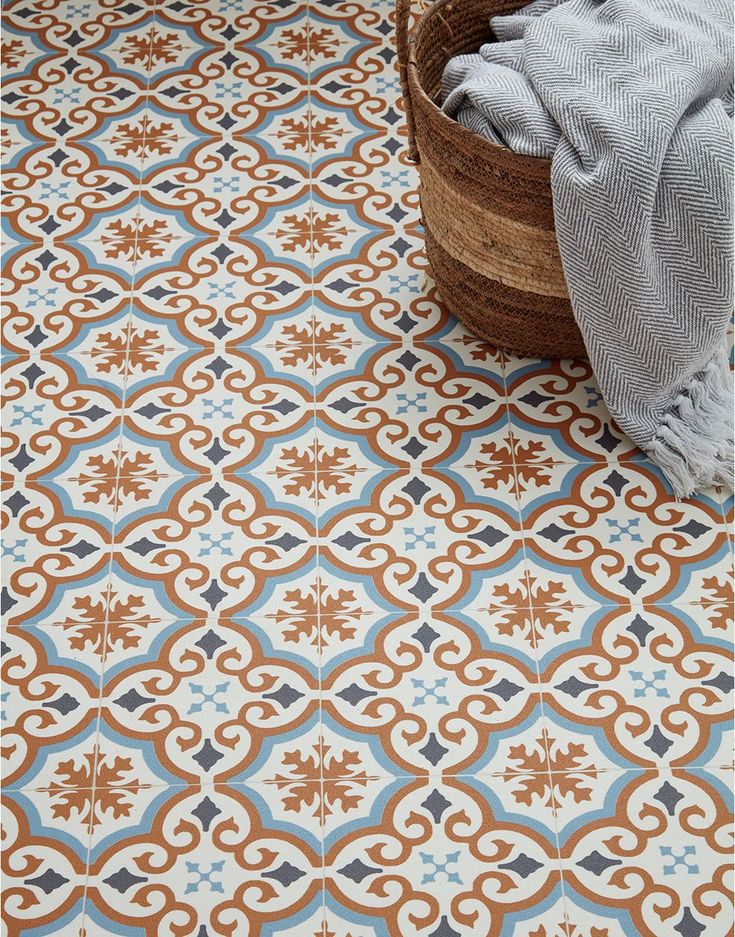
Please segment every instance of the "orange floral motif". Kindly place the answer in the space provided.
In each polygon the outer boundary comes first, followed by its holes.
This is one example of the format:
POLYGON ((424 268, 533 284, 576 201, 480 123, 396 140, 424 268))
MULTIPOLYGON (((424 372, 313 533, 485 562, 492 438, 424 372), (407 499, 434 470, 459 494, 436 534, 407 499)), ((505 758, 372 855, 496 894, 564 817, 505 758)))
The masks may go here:
POLYGON ((488 462, 476 461, 472 467, 481 474, 486 473, 482 487, 494 489, 498 487, 498 483, 512 482, 515 473, 519 492, 526 491, 526 483, 533 481, 538 488, 550 485, 550 476, 543 467, 553 465, 550 457, 540 458, 544 451, 544 443, 531 441, 526 446, 514 442, 509 435, 505 440, 506 446, 500 446, 493 442, 483 443, 480 448, 480 452, 489 457, 488 462))
POLYGON ((30 53, 24 47, 22 40, 10 40, 0 43, 0 64, 3 70, 16 67, 21 63, 22 59, 30 53))
POLYGON ((108 757, 96 747, 84 756, 80 765, 72 759, 58 764, 55 774, 63 783, 53 781, 49 784, 47 793, 53 798, 52 813, 55 818, 68 821, 73 818, 77 821, 93 828, 100 824, 103 814, 109 814, 115 819, 129 817, 134 806, 134 794, 150 785, 140 784, 139 779, 128 777, 133 768, 131 759, 123 756, 108 757), (125 786, 115 788, 115 784, 125 786))
POLYGON ((305 753, 300 750, 285 753, 281 763, 290 772, 288 776, 277 775, 275 779, 279 788, 283 790, 282 802, 286 810, 298 812, 306 806, 314 806, 314 815, 323 818, 331 815, 336 804, 344 814, 359 806, 364 797, 358 788, 366 785, 368 778, 358 753, 344 750, 340 756, 331 753, 331 748, 321 737, 319 743, 313 746, 313 750, 305 753), (318 787, 308 780, 318 776, 321 782, 318 787), (304 783, 294 783, 293 777, 304 778, 304 783))
POLYGON ((125 599, 120 599, 114 591, 100 596, 97 600, 88 595, 76 597, 72 609, 77 613, 76 617, 67 617, 61 626, 69 633, 69 646, 80 651, 87 649, 101 658, 104 653, 118 649, 126 650, 138 647, 143 632, 155 619, 141 611, 144 607, 143 596, 130 595, 125 599))
POLYGON ((153 467, 153 461, 149 454, 139 451, 133 456, 121 450, 106 458, 102 455, 91 456, 86 463, 89 473, 83 473, 74 480, 87 488, 83 498, 84 502, 98 504, 104 499, 108 504, 118 506, 127 498, 131 497, 136 501, 144 500, 150 494, 150 485, 145 483, 157 481, 161 476, 153 467))
POLYGON ((170 122, 162 122, 155 124, 148 116, 135 123, 120 124, 111 140, 116 154, 124 156, 140 153, 166 155, 171 153, 172 145, 178 138, 174 133, 174 125, 170 122))
POLYGON ((287 480, 284 489, 287 493, 297 495, 301 492, 312 492, 319 472, 318 498, 322 498, 326 489, 338 494, 342 494, 350 490, 350 478, 345 473, 356 471, 357 467, 350 459, 349 450, 338 446, 330 450, 320 445, 316 445, 316 456, 312 449, 300 450, 296 447, 281 450, 281 462, 284 466, 277 469, 276 474, 287 480))
POLYGON ((111 258, 126 256, 131 260, 138 260, 147 256, 152 258, 161 256, 164 251, 164 245, 173 239, 172 234, 167 231, 167 224, 163 219, 147 223, 139 218, 128 224, 121 221, 113 221, 108 225, 107 233, 101 236, 101 241, 107 246, 106 255, 111 258))
POLYGON ((364 614, 364 610, 356 605, 356 599, 353 591, 349 589, 339 589, 335 594, 328 591, 327 587, 321 584, 315 584, 309 592, 305 593, 299 589, 290 590, 285 593, 285 600, 290 608, 279 610, 276 614, 276 618, 285 624, 283 635, 285 641, 293 643, 300 641, 302 637, 309 639, 313 645, 319 644, 319 626, 321 626, 322 640, 335 638, 339 641, 350 640, 355 636, 357 619, 364 614))
POLYGON ((335 213, 326 212, 321 215, 313 210, 309 210, 306 214, 302 215, 291 214, 284 217, 284 225, 275 232, 281 243, 283 250, 292 253, 303 248, 312 254, 318 247, 339 248, 342 244, 341 237, 348 235, 348 229, 339 223, 339 216, 335 213))
POLYGON ((518 785, 512 794, 517 802, 531 807, 535 797, 546 798, 546 806, 558 806, 559 800, 557 793, 563 797, 570 794, 576 804, 590 800, 591 788, 584 783, 584 778, 594 779, 598 773, 593 765, 583 765, 584 761, 589 757, 583 744, 570 742, 565 750, 555 746, 556 741, 544 731, 541 737, 536 739, 536 748, 529 751, 525 745, 510 746, 509 756, 513 764, 508 766, 508 782, 518 785), (523 772, 523 777, 512 777, 509 772, 523 772), (552 783, 549 766, 554 778, 552 783), (547 750, 549 763, 547 767, 547 750))
POLYGON ((284 59, 290 61, 301 59, 308 62, 314 54, 318 54, 325 58, 334 58, 338 42, 333 31, 328 28, 317 29, 309 25, 302 29, 287 29, 283 31, 283 38, 278 44, 284 59))
POLYGON ((145 34, 128 36, 122 46, 122 57, 124 62, 130 65, 139 64, 147 66, 153 63, 172 63, 176 61, 177 55, 181 50, 181 44, 177 35, 173 33, 163 35, 153 28, 145 34))
MULTIPOLYGON (((492 594, 499 605, 508 609, 507 613, 497 618, 496 625, 499 634, 511 636, 516 632, 531 644, 534 639, 534 629, 531 619, 534 618, 536 632, 540 634, 548 632, 558 635, 568 633, 570 625, 567 614, 574 608, 570 601, 559 601, 565 595, 564 584, 550 580, 546 587, 534 587, 537 581, 535 577, 529 576, 527 584, 525 580, 519 580, 515 589, 510 583, 502 583, 493 587, 492 594), (518 609, 528 609, 528 615, 517 615, 518 609), (531 615, 531 602, 533 607, 531 615)), ((492 602, 487 611, 497 611, 497 604, 492 602)))
POLYGON ((310 152, 314 152, 318 149, 327 150, 335 149, 344 133, 338 122, 337 118, 331 117, 319 118, 310 110, 303 119, 291 118, 283 119, 283 129, 276 134, 282 141, 285 150, 292 151, 301 147, 306 149, 310 152))

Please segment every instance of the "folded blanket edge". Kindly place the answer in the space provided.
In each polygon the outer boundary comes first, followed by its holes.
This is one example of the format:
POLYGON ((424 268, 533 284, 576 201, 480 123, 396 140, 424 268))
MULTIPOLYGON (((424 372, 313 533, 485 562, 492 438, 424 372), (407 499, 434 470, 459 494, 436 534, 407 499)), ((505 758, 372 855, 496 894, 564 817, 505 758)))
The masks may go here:
POLYGON ((654 460, 671 486, 677 499, 686 499, 702 488, 722 484, 733 487, 734 476, 733 455, 733 402, 728 359, 724 352, 717 352, 702 370, 694 374, 680 390, 668 411, 663 415, 651 441, 643 447, 654 460))

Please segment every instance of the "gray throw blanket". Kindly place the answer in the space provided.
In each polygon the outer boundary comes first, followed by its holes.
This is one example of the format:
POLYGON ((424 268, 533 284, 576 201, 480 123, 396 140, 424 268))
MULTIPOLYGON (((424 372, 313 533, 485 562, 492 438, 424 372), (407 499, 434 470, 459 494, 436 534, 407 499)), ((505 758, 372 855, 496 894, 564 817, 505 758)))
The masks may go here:
POLYGON ((605 400, 618 423, 663 471, 679 498, 713 483, 732 483, 732 383, 727 361, 726 334, 732 306, 732 0, 538 0, 517 14, 494 18, 490 25, 499 42, 486 44, 478 54, 457 56, 448 63, 444 77, 444 110, 465 126, 520 153, 552 159, 551 177, 556 231, 571 303, 605 400))

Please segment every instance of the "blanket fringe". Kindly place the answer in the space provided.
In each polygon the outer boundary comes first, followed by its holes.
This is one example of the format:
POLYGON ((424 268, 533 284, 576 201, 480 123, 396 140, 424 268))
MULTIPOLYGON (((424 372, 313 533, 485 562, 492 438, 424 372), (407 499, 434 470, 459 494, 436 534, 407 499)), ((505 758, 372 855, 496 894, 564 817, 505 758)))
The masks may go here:
POLYGON ((645 448, 670 483, 677 498, 682 499, 690 497, 698 490, 714 485, 733 485, 733 395, 729 367, 726 356, 719 352, 701 371, 694 375, 675 398, 671 407, 663 416, 652 440, 645 448))

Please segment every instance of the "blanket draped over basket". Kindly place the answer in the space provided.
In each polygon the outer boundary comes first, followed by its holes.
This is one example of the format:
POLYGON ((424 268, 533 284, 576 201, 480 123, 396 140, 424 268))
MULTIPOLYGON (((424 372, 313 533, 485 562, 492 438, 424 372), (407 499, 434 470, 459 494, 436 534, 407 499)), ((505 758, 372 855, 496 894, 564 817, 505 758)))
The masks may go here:
POLYGON ((551 158, 551 183, 556 234, 571 305, 606 402, 617 422, 663 471, 679 498, 713 483, 732 483, 732 386, 725 341, 732 308, 732 91, 733 55, 732 0, 538 0, 522 11, 490 20, 497 41, 486 44, 478 53, 455 56, 446 67, 443 84, 444 110, 466 127, 523 155, 551 158))

